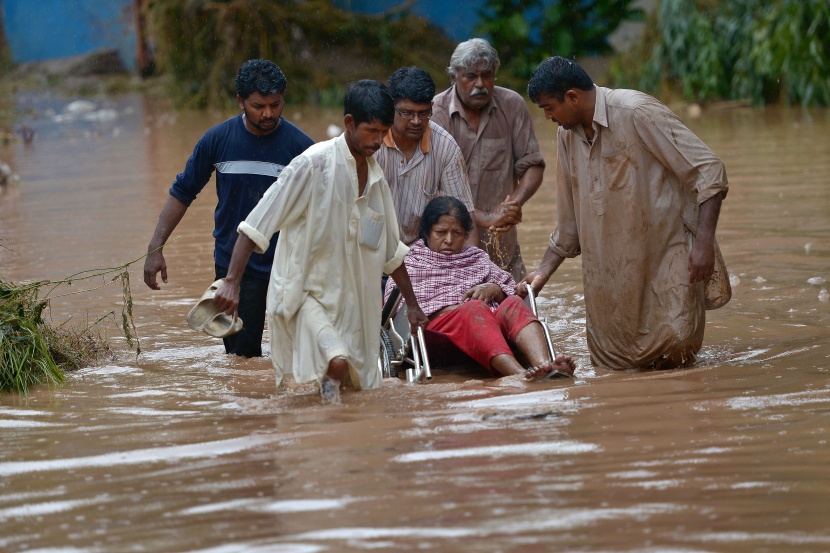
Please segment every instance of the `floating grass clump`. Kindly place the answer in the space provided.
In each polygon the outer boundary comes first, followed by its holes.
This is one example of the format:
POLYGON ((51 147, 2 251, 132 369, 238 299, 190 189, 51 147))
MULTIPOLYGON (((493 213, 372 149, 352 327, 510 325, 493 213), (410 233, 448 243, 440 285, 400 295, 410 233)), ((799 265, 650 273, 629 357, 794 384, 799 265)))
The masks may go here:
POLYGON ((0 279, 0 391, 27 394, 32 387, 43 385, 57 385, 64 382, 66 372, 93 365, 103 358, 113 355, 108 340, 95 330, 96 323, 86 327, 53 326, 43 315, 50 300, 38 298, 40 289, 52 283, 48 281, 19 285, 0 279))
POLYGON ((30 387, 43 384, 58 384, 63 382, 65 377, 50 349, 50 337, 54 334, 41 316, 47 302, 38 300, 38 288, 32 285, 19 287, 0 279, 0 390, 27 394, 30 387))
POLYGON ((113 356, 108 340, 96 330, 99 322, 116 314, 111 311, 86 327, 53 326, 43 315, 51 300, 62 296, 48 296, 60 286, 106 276, 103 284, 93 288, 63 293, 67 295, 90 292, 120 281, 123 299, 120 328, 129 348, 139 355, 141 351, 133 319, 128 267, 143 257, 118 267, 81 272, 59 281, 42 281, 24 284, 16 284, 0 278, 0 392, 15 392, 26 395, 32 387, 43 385, 58 385, 65 381, 65 372, 93 365, 104 358, 113 356), (40 291, 47 287, 48 291, 41 297, 40 291))
POLYGON ((38 299, 38 285, 18 286, 0 279, 0 390, 27 394, 30 387, 43 384, 59 384, 65 380, 64 372, 54 357, 52 347, 57 341, 57 335, 43 319, 42 314, 47 302, 38 299))

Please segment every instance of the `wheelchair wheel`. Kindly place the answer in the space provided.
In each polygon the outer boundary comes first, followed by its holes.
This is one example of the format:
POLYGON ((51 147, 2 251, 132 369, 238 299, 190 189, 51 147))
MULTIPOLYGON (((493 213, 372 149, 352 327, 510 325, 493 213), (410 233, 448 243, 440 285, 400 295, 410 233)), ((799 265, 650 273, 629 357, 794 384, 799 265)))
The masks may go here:
POLYGON ((386 330, 382 328, 381 332, 380 349, 378 363, 378 367, 382 378, 398 378, 397 367, 392 365, 392 361, 394 358, 394 346, 386 330))

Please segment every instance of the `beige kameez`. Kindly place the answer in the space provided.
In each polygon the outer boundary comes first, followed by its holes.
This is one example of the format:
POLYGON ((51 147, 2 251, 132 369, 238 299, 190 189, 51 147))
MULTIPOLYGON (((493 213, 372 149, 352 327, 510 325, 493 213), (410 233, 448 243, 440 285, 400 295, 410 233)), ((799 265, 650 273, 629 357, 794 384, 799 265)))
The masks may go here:
MULTIPOLYGON (((498 86, 494 87, 491 100, 482 111, 478 129, 474 131, 466 121, 460 100, 455 85, 434 97, 433 121, 446 129, 458 143, 465 160, 475 208, 490 212, 494 211, 508 195, 514 194, 520 180, 529 167, 545 165, 536 136, 530 112, 524 100, 518 93, 498 86)), ((485 227, 478 227, 480 247, 487 251, 492 261, 511 274, 518 282, 527 274, 518 243, 518 232, 515 226, 504 233, 490 233, 485 227)))
POLYGON ((700 203, 728 189, 724 163, 663 104, 642 92, 596 87, 596 103, 593 121, 594 141, 589 143, 580 125, 571 130, 558 129, 557 209, 559 226, 550 236, 550 249, 566 258, 581 254, 587 317, 587 341, 593 363, 614 368, 648 367, 666 360, 673 365, 690 360, 702 345, 705 319, 702 283, 689 284, 689 257, 697 227, 700 203))
POLYGON ((298 382, 318 380, 326 373, 329 361, 336 356, 346 357, 350 368, 346 382, 358 389, 380 387, 381 379, 377 366, 379 347, 381 300, 380 279, 383 272, 390 273, 401 265, 408 249, 399 239, 398 227, 390 192, 380 167, 373 158, 369 158, 368 177, 364 194, 360 196, 355 162, 343 136, 313 145, 289 164, 238 229, 254 241, 258 250, 267 248, 271 235, 280 231, 268 293, 267 309, 272 357, 278 386, 286 374, 293 374, 298 382))

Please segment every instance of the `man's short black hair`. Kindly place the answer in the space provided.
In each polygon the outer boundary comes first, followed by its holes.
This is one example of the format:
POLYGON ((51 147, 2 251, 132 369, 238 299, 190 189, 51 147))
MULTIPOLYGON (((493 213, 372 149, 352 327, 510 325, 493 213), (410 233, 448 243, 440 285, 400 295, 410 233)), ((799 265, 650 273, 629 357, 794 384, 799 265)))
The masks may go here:
POLYGON ((344 115, 351 115, 354 119, 355 127, 361 123, 371 123, 374 119, 386 126, 391 126, 394 122, 394 102, 386 86, 378 81, 366 79, 351 83, 346 92, 344 100, 344 115))
POLYGON ((435 94, 435 84, 429 73, 420 67, 414 66, 398 68, 388 79, 388 89, 395 103, 404 100, 409 100, 417 104, 426 104, 431 103, 435 94))
POLYGON ((531 100, 536 104, 541 95, 549 96, 560 102, 564 101, 565 92, 570 89, 589 90, 593 89, 594 83, 584 69, 575 62, 559 56, 554 56, 543 61, 534 71, 528 84, 527 92, 531 100))
POLYGON ((283 94, 287 86, 287 80, 280 68, 272 61, 261 59, 253 59, 245 62, 239 69, 236 79, 236 92, 243 100, 248 98, 252 93, 257 92, 264 97, 276 93, 283 94))
POLYGON ((426 245, 433 225, 437 223, 441 217, 445 215, 453 217, 459 220, 467 235, 473 230, 473 222, 472 217, 464 204, 457 198, 450 196, 440 196, 431 200, 426 206, 423 212, 421 220, 419 224, 419 236, 426 245))

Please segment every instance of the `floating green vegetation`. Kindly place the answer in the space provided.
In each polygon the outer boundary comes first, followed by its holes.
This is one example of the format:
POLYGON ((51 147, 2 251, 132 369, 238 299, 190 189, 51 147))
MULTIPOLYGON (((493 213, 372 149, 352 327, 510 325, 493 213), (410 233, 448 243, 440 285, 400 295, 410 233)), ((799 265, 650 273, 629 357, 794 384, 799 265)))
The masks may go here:
POLYGON ((662 95, 676 89, 686 100, 707 101, 722 99, 747 99, 759 104, 779 102, 805 105, 830 105, 830 7, 828 0, 732 0, 728 3, 709 0, 662 0, 656 18, 651 21, 652 31, 647 33, 643 45, 629 56, 620 59, 611 68, 617 86, 629 86, 662 95))
POLYGON ((499 80, 518 90, 524 90, 531 75, 540 62, 554 54, 572 58, 586 56, 606 55, 613 52, 607 37, 625 21, 640 21, 644 19, 644 11, 633 6, 634 0, 596 0, 582 1, 564 0, 552 2, 548 0, 486 0, 478 11, 481 18, 476 30, 489 37, 491 42, 498 52, 502 68, 499 73, 499 80))
POLYGON ((93 365, 103 358, 113 356, 108 340, 97 331, 97 325, 108 317, 115 316, 114 312, 107 313, 91 324, 83 327, 69 327, 65 324, 55 326, 43 316, 49 302, 63 296, 94 291, 116 282, 121 282, 123 300, 120 327, 130 349, 138 355, 141 351, 133 319, 128 267, 137 260, 117 267, 85 271, 58 281, 41 281, 23 284, 12 283, 0 278, 0 391, 27 394, 32 387, 43 385, 55 386, 65 381, 65 372, 93 365), (81 281, 89 282, 93 279, 103 279, 103 283, 92 288, 51 295, 57 289, 81 281))
POLYGON ((347 83, 358 78, 376 78, 384 81, 397 68, 404 65, 418 65, 431 72, 437 83, 448 83, 444 69, 455 44, 425 19, 412 15, 405 9, 394 9, 380 16, 362 15, 341 11, 325 0, 212 0, 148 0, 145 9, 149 31, 155 47, 156 63, 160 71, 170 76, 173 98, 179 106, 191 108, 235 106, 235 76, 240 65, 249 58, 268 58, 279 65, 288 78, 288 98, 292 101, 322 104, 339 103, 347 83))
POLYGON ((48 302, 38 300, 38 288, 34 286, 19 286, 0 279, 0 391, 14 391, 25 395, 32 386, 44 384, 61 384, 65 379, 63 371, 56 361, 53 352, 54 345, 59 342, 52 327, 43 320, 42 313, 48 302))

